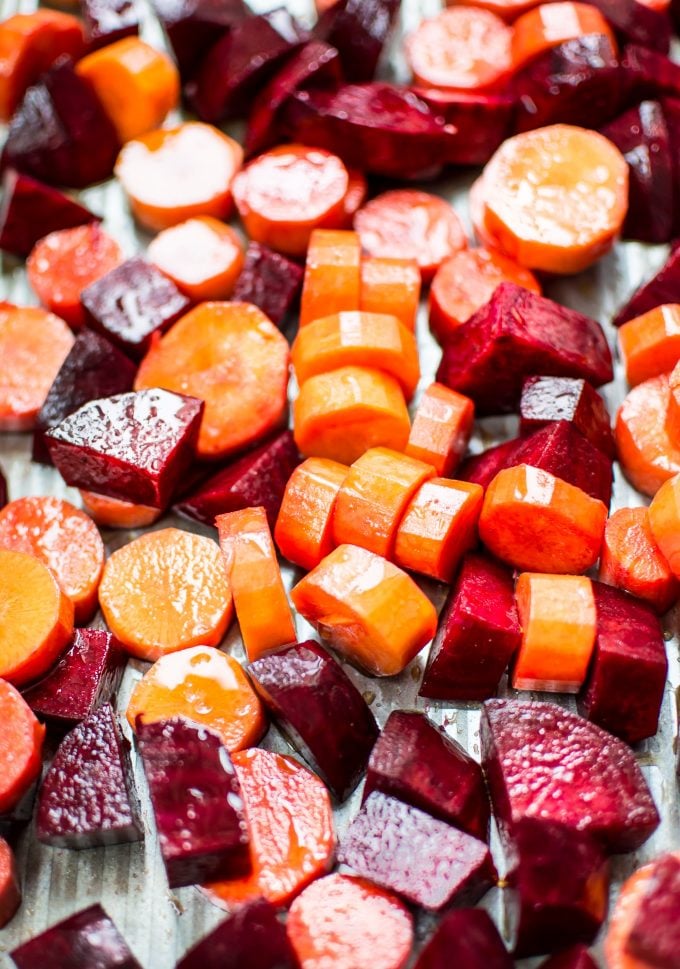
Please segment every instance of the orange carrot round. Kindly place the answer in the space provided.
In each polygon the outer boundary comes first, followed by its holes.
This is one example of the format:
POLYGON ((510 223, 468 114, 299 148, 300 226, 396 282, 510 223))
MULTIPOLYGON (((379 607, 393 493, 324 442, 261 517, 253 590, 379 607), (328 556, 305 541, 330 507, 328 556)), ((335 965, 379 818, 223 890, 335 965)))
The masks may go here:
POLYGON ((486 215, 484 182, 482 175, 473 182, 470 188, 468 199, 469 212, 475 238, 483 247, 492 252, 499 252, 501 247, 498 239, 490 229, 486 215))
POLYGON ((315 229, 311 234, 307 253, 303 286, 301 297, 299 324, 301 328, 318 319, 344 311, 355 311, 359 309, 360 291, 360 269, 361 255, 360 242, 357 233, 349 231, 332 231, 325 229, 315 229))
POLYGON ((657 307, 625 323, 619 328, 618 335, 619 344, 628 382, 632 386, 659 375, 670 372, 680 359, 680 304, 666 304, 657 307))
POLYGON ((323 229, 351 229, 356 211, 364 204, 368 190, 367 181, 362 172, 355 169, 348 169, 348 188, 343 200, 340 212, 333 212, 323 223, 323 229))
POLYGON ((649 887, 649 881, 653 877, 654 867, 653 863, 639 868, 626 880, 621 888, 614 908, 611 914, 604 942, 604 952, 608 969, 654 969, 646 963, 628 954, 626 948, 628 937, 633 925, 638 908, 649 887))
POLYGON ((680 578, 680 476, 676 475, 662 484, 653 499, 649 507, 649 523, 654 540, 676 578, 680 578))
MULTIPOLYGON (((462 0, 465 5, 488 10, 501 18, 508 23, 512 23, 516 18, 527 10, 535 6, 538 0, 462 0)), ((447 6, 456 6, 461 0, 447 0, 447 6)))
POLYGON ((637 385, 628 394, 618 411, 615 426, 615 435, 617 454, 622 470, 630 482, 642 493, 653 496, 664 482, 680 471, 680 449, 669 432, 669 407, 671 398, 668 375, 660 375, 637 385))
POLYGON ((2 732, 0 742, 0 813, 7 813, 18 803, 40 774, 41 766, 41 753, 45 730, 44 726, 40 724, 21 695, 10 683, 0 679, 0 719, 2 723, 2 732))
POLYGON ((274 533, 276 543, 281 554, 291 562, 307 570, 313 568, 334 549, 332 515, 338 492, 349 470, 346 465, 324 458, 308 458, 294 470, 286 486, 274 533))
POLYGON ((161 509, 129 502, 94 493, 86 490, 79 490, 80 496, 86 512, 99 526, 108 528, 125 529, 134 529, 147 527, 155 523, 163 513, 161 509))
POLYGON ((0 928, 4 927, 12 918, 21 904, 21 890, 13 851, 10 846, 5 840, 0 838, 0 928))
POLYGON ((524 13, 514 22, 511 36, 512 48, 512 58, 515 70, 519 70, 539 55, 567 41, 579 38, 588 34, 606 35, 610 40, 613 48, 616 51, 616 41, 607 21, 598 8, 588 3, 574 2, 574 0, 563 0, 563 2, 555 2, 543 3, 524 13))
POLYGON ((435 382, 425 389, 415 413, 405 453, 432 466, 438 475, 448 478, 452 475, 465 453, 472 431, 474 419, 474 403, 469 398, 435 382))
POLYGON ((417 261, 413 259, 400 259, 380 257, 364 257, 361 264, 361 277, 360 310, 367 312, 389 314, 397 317, 408 330, 415 331, 421 286, 421 279, 417 261))
POLYGON ((196 302, 227 299, 231 294, 242 267, 244 259, 242 244, 236 232, 229 226, 210 216, 204 216, 191 219, 163 231, 151 243, 147 251, 148 259, 176 284, 179 289, 196 302))

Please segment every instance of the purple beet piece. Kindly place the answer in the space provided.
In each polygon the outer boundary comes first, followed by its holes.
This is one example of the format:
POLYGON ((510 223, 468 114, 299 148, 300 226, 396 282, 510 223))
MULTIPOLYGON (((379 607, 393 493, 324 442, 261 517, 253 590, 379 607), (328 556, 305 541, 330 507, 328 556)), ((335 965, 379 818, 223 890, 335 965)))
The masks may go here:
POLYGON ((12 810, 0 816, 0 837, 4 838, 13 848, 16 844, 33 816, 36 797, 40 780, 36 780, 12 810))
POLYGON ((300 266, 278 253, 256 242, 250 242, 246 251, 243 268, 238 278, 231 298, 235 302, 249 302, 261 309, 277 327, 282 327, 301 289, 304 272, 300 266))
POLYGON ((419 695, 438 699, 481 700, 496 694, 501 677, 520 644, 521 634, 514 596, 514 585, 511 571, 504 566, 473 552, 465 557, 457 580, 441 613, 438 630, 431 648, 419 695))
POLYGON ((179 717, 153 723, 145 723, 140 716, 136 726, 138 744, 148 784, 161 850, 170 888, 241 876, 250 871, 249 836, 238 779, 227 750, 219 736, 211 730, 179 717))
POLYGON ((458 969, 513 969, 513 961, 506 949, 496 927, 486 911, 476 908, 465 908, 451 911, 442 919, 435 933, 420 954, 414 969, 450 969, 454 966, 458 969))
POLYGON ((54 427, 88 401, 111 396, 131 390, 134 382, 136 367, 126 356, 104 337, 88 329, 83 329, 78 333, 71 349, 60 369, 37 416, 33 440, 32 460, 47 464, 52 464, 45 438, 46 431, 54 427))
POLYGON ((373 80, 383 48, 391 32, 400 7, 400 0, 338 0, 321 15, 314 30, 315 36, 338 49, 344 73, 349 81, 359 83, 373 80))
POLYGON ((673 231, 676 238, 680 229, 680 206, 678 202, 680 198, 680 97, 662 97, 660 101, 669 136, 670 150, 672 166, 673 190, 672 194, 674 215, 673 231))
POLYGON ((512 130, 516 107, 516 98, 510 94, 474 94, 434 89, 414 88, 414 93, 427 104, 433 113, 441 117, 445 123, 454 127, 457 133, 447 141, 447 163, 463 165, 484 165, 512 130))
POLYGON ((204 524, 214 526, 216 515, 261 505, 265 509, 270 526, 273 531, 288 480, 301 459, 291 432, 286 430, 238 459, 206 480, 173 507, 176 512, 204 524))
POLYGON ((0 467, 0 509, 4 507, 7 503, 8 497, 8 493, 6 479, 4 473, 0 467))
POLYGON ((636 0, 593 0, 593 5, 597 7, 609 22, 621 40, 657 50, 665 54, 669 52, 671 35, 670 22, 668 15, 636 0))
POLYGON ((258 899, 239 908, 196 945, 186 953, 175 969, 299 969, 299 963, 284 926, 278 918, 275 907, 264 899, 258 899))
POLYGON ((458 480, 466 481, 480 484, 486 489, 498 472, 511 465, 513 454, 522 439, 516 438, 491 447, 480 453, 467 458, 456 470, 456 476, 458 480))
POLYGON ((621 57, 622 85, 629 102, 637 102, 643 99, 657 99, 662 96, 680 97, 680 65, 664 54, 657 51, 634 44, 629 44, 624 50, 621 57))
POLYGON ((593 581, 593 588, 597 613, 597 637, 588 677, 579 698, 579 712, 590 720, 631 744, 653 736, 657 730, 660 709, 664 693, 668 666, 661 624, 656 614, 647 604, 611 586, 593 581))
POLYGON ((499 414, 515 410, 519 402, 523 380, 528 375, 538 373, 549 375, 583 377, 598 387, 613 378, 611 353, 601 326, 594 320, 512 283, 503 283, 496 288, 492 298, 466 322, 451 334, 445 346, 436 380, 474 399, 478 414, 499 414))
POLYGON ((76 630, 70 647, 46 677, 23 693, 23 697, 39 718, 65 725, 73 726, 84 720, 97 708, 111 700, 119 687, 127 661, 127 655, 118 640, 109 632, 87 628, 76 630))
POLYGON ((58 923, 12 951, 10 955, 18 969, 107 969, 142 969, 113 922, 101 906, 96 904, 58 923))
POLYGON ((313 640, 296 643, 264 656, 249 664, 248 672, 258 693, 272 716, 285 734, 327 785, 338 801, 344 801, 355 788, 366 768, 370 753, 379 735, 379 729, 365 700, 339 664, 313 640))
POLYGON ((40 841, 53 846, 78 849, 138 841, 144 836, 133 783, 128 742, 123 736, 111 704, 107 703, 97 709, 67 735, 60 745, 42 783, 38 797, 36 823, 37 836, 40 841))
POLYGON ((484 779, 479 765, 453 740, 422 713, 413 711, 392 711, 371 753, 363 795, 364 801, 374 790, 399 799, 482 840, 487 840, 490 809, 484 779))
POLYGON ((147 351, 153 334, 163 332, 189 310, 191 302, 166 275, 140 256, 136 256, 118 266, 83 290, 81 297, 88 325, 101 333, 122 350, 135 359, 140 359, 147 351))
POLYGON ((193 460, 194 450, 204 406, 203 401, 156 388, 89 401, 45 434, 45 438, 52 460, 67 484, 126 501, 163 508, 169 504, 175 487, 193 460))
POLYGON ((97 49, 129 36, 133 36, 139 34, 139 11, 135 0, 80 0, 86 39, 91 50, 97 49))
POLYGON ((371 794, 353 820, 340 846, 337 860, 348 865, 359 875, 388 890, 396 892, 415 905, 437 912, 454 903, 474 905, 496 881, 496 874, 487 844, 397 799, 376 791, 371 794))
POLYGON ((635 913, 625 949, 628 954, 650 966, 660 969, 677 969, 680 944, 680 862, 676 855, 668 854, 654 861, 650 879, 635 913))
POLYGON ((568 421, 597 448, 609 457, 614 457, 614 439, 609 416, 604 400, 586 380, 568 377, 532 376, 525 379, 520 400, 520 434, 528 434, 555 421, 568 421))
POLYGON ((598 969, 597 965, 587 949, 584 945, 575 945, 563 951, 551 956, 540 965, 539 969, 598 969))
POLYGON ((241 0, 152 0, 152 6, 163 27, 170 46, 175 56, 182 80, 186 81, 192 76, 196 67, 200 64, 210 48, 234 26, 252 15, 247 5, 241 0))
POLYGON ((666 262, 654 276, 638 288, 621 308, 613 319, 613 325, 618 326, 662 304, 680 302, 680 247, 675 247, 671 252, 666 262))
POLYGON ((592 836, 613 853, 634 850, 644 843, 659 824, 659 815, 646 782, 630 748, 622 741, 577 715, 552 703, 489 700, 483 705, 480 732, 483 765, 488 781, 493 809, 500 827, 511 835, 520 820, 531 818, 557 823, 592 836))

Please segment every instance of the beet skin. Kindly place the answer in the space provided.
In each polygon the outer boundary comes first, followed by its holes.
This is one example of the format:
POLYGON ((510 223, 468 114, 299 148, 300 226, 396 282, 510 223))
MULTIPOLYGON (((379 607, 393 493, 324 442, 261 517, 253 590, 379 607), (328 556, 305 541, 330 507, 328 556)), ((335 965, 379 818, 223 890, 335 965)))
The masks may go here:
POLYGON ((112 920, 98 903, 53 926, 12 951, 10 955, 18 969, 98 969, 141 969, 140 964, 134 957, 112 920))

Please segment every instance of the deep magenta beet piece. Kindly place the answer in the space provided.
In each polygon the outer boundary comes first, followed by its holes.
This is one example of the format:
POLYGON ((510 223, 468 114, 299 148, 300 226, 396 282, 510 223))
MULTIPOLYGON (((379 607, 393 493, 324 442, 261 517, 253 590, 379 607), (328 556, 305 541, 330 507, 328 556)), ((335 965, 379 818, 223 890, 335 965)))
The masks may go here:
POLYGON ((251 15, 249 8, 242 0, 153 0, 152 5, 163 28, 176 59, 182 80, 186 81, 193 73, 211 47, 229 31, 233 26, 251 15))
POLYGON ((539 969, 598 969, 597 965, 587 949, 584 945, 575 945, 563 951, 551 956, 540 965, 539 969))
POLYGON ((644 964, 664 969, 677 965, 680 942, 680 862, 676 855, 668 854, 654 861, 650 880, 635 913, 625 952, 637 959, 642 960, 644 964))
POLYGON ((512 572, 505 566, 472 552, 465 557, 457 580, 441 613, 438 630, 431 648, 427 666, 420 689, 420 695, 439 699, 480 700, 495 695, 501 678, 521 641, 521 632, 515 602, 512 572))
POLYGON ((412 903, 432 911, 439 911, 453 903, 474 905, 496 881, 496 874, 487 844, 405 803, 376 791, 370 795, 352 822, 339 849, 338 860, 348 865, 358 874, 386 889, 396 892, 412 903))
POLYGON ((248 672, 258 693, 272 716, 285 734, 324 781, 339 802, 345 800, 357 785, 366 767, 371 750, 379 735, 379 729, 365 700, 339 664, 316 641, 293 644, 249 663, 248 672))
POLYGON ((8 497, 8 493, 6 479, 4 473, 0 467, 0 509, 4 507, 7 503, 8 497))
POLYGON ((137 35, 139 31, 139 11, 135 0, 81 0, 81 7, 86 38, 91 50, 113 43, 125 37, 137 35))
POLYGON ((35 803, 39 784, 37 779, 12 810, 0 816, 0 837, 4 838, 13 848, 33 816, 35 803))
POLYGON ((620 326, 624 323, 662 304, 680 302, 680 246, 676 246, 671 252, 667 260, 658 272, 650 279, 639 287, 617 313, 612 322, 616 326, 620 326))
POLYGON ((127 661, 127 655, 118 640, 109 632, 87 628, 76 630, 70 647, 46 677, 23 693, 24 699, 39 718, 65 725, 72 726, 84 720, 97 708, 111 700, 119 687, 127 661))
POLYGON ((478 94, 415 87, 413 92, 430 107, 431 111, 456 129, 456 135, 447 141, 447 161, 452 164, 469 165, 481 165, 486 163, 505 138, 512 133, 517 103, 514 95, 504 93, 478 94))
POLYGON ((142 969, 111 919, 98 903, 55 925, 12 951, 10 955, 18 969, 108 969, 142 969))
POLYGON ((624 48, 621 58, 622 80, 629 101, 639 101, 643 99, 657 99, 662 96, 680 97, 680 66, 663 53, 635 44, 630 44, 624 48))
POLYGON ((631 750, 625 743, 581 717, 552 703, 497 700, 487 700, 483 705, 480 730, 482 760, 497 821, 510 839, 517 824, 527 818, 556 823, 591 836, 613 853, 634 850, 646 841, 659 824, 659 815, 646 782, 631 750), (570 776, 569 784, 564 782, 565 772, 570 776))
POLYGON ((128 741, 123 736, 114 711, 107 702, 71 731, 62 741, 46 774, 38 795, 36 825, 37 839, 52 846, 79 849, 137 841, 144 837, 133 780, 128 741))
POLYGON ((138 745, 148 784, 161 850, 170 888, 245 875, 250 870, 249 837, 238 779, 227 750, 219 736, 210 730, 179 717, 153 723, 144 723, 140 716, 136 725, 138 745))
POLYGON ((614 439, 609 416, 604 400, 586 380, 577 378, 546 376, 530 376, 524 380, 520 402, 520 434, 528 434, 554 421, 568 421, 597 448, 609 457, 614 455, 614 439))
POLYGON ((400 7, 400 0, 336 0, 320 17, 314 30, 315 36, 338 49, 344 73, 349 81, 358 83, 372 81, 384 46, 389 37, 400 7))
POLYGON ((44 435, 51 457, 67 484, 119 499, 164 509, 171 500, 174 488, 192 461, 204 404, 198 399, 155 388, 89 401, 44 435))
POLYGON ((80 296, 88 325, 105 336, 122 350, 135 359, 140 359, 147 351, 153 334, 163 332, 188 311, 191 305, 190 301, 167 276, 143 258, 136 256, 118 266, 86 288, 80 296))
POLYGON ((464 908, 451 911, 442 919, 433 936, 418 957, 414 969, 450 969, 454 966, 458 969, 513 969, 513 961, 506 949, 496 927, 486 911, 476 908, 464 908))
POLYGON ((521 440, 517 438, 496 445, 466 459, 456 470, 456 479, 480 484, 486 489, 496 475, 502 470, 511 465, 512 456, 521 440))
POLYGON ((301 289, 304 273, 300 266, 278 253, 256 242, 250 242, 246 251, 243 268, 237 280, 232 296, 232 301, 252 303, 265 313, 276 326, 281 329, 301 289))
POLYGON ((670 47, 671 29, 668 15, 636 0, 594 0, 593 5, 600 10, 622 40, 667 53, 670 47))

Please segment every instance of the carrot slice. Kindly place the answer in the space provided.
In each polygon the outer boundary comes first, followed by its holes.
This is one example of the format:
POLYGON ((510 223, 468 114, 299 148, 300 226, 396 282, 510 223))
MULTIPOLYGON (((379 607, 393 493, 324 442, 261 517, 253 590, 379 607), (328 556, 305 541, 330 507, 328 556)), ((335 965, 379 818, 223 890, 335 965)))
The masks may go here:
POLYGON ((231 294, 243 266, 244 257, 242 244, 236 232, 229 226, 210 216, 204 216, 191 219, 162 231, 150 244, 147 251, 148 259, 175 283, 180 290, 196 302, 227 299, 231 294))
POLYGON ((89 517, 71 504, 56 497, 45 496, 16 499, 0 510, 0 547, 34 555, 52 570, 63 591, 73 602, 76 623, 81 626, 91 620, 97 608, 97 592, 104 564, 104 546, 97 528, 89 517))
POLYGON ((13 851, 10 846, 4 839, 0 838, 0 928, 4 927, 12 918, 21 904, 21 890, 13 851))
POLYGON ((604 35, 608 37, 615 52, 617 47, 615 38, 606 19, 597 7, 590 4, 565 0, 565 2, 543 3, 524 13, 514 22, 511 36, 512 54, 515 70, 520 70, 529 62, 541 54, 567 41, 579 38, 589 34, 604 35))
POLYGON ((360 878, 339 874, 332 874, 309 886, 292 904, 287 924, 288 934, 303 969, 354 969, 370 965, 373 969, 404 969, 408 962, 413 942, 412 917, 404 905, 393 895, 360 878))
POLYGON ((339 212, 333 212, 323 223, 323 229, 351 229, 354 217, 358 209, 364 204, 368 190, 367 181, 362 172, 355 169, 348 169, 348 187, 339 212))
POLYGON ((123 261, 123 253, 118 243, 105 232, 96 221, 82 226, 52 232, 37 242, 27 260, 26 266, 29 283, 43 305, 68 323, 72 328, 77 329, 85 325, 85 313, 80 301, 80 292, 115 268, 123 261))
POLYGON ((446 477, 451 476, 465 454, 472 431, 474 418, 474 403, 469 398, 436 382, 425 389, 415 413, 405 453, 432 466, 438 475, 446 477))
POLYGON ((327 789, 317 776, 292 758, 256 748, 236 753, 232 758, 241 789, 249 831, 252 868, 251 874, 242 878, 204 885, 203 890, 212 903, 229 910, 261 896, 276 905, 286 905, 308 884, 326 872, 332 864, 335 842, 332 808, 327 789))
POLYGON ((341 160, 335 155, 321 149, 292 144, 278 147, 256 158, 234 179, 233 189, 236 206, 250 238, 285 254, 300 257, 306 253, 312 231, 332 221, 341 212, 349 184, 348 172, 341 160))
POLYGON ((500 243, 498 239, 490 229, 486 216, 484 180, 480 175, 470 187, 468 199, 469 212, 475 238, 484 247, 492 252, 500 252, 500 243))
POLYGON ((281 554, 291 562, 307 570, 313 568, 334 549, 332 514, 338 492, 349 470, 346 465, 325 458, 309 458, 294 470, 287 483, 274 532, 275 540, 281 554))
POLYGON ((41 752, 46 728, 38 722, 32 711, 19 692, 9 683, 0 678, 0 718, 3 726, 0 744, 0 813, 6 813, 15 807, 41 773, 41 752))
POLYGON ((347 366, 359 366, 380 370, 394 377, 400 384, 407 400, 412 398, 420 377, 418 349, 414 334, 394 316, 356 311, 345 311, 318 318, 299 330, 292 347, 291 358, 298 382, 301 385, 312 376, 347 366))
POLYGON ((73 335, 63 320, 41 309, 33 307, 17 307, 7 303, 0 303, 0 431, 27 431, 32 429, 39 411, 53 382, 74 342, 73 335))
POLYGON ((232 202, 231 187, 234 176, 243 163, 243 150, 237 142, 212 126, 198 122, 187 122, 177 127, 153 131, 130 141, 124 146, 118 158, 115 170, 128 199, 133 215, 142 226, 156 232, 198 216, 210 216, 220 219, 230 215, 232 202))
POLYGON ((298 612, 317 629, 319 635, 350 662, 374 676, 390 676, 400 673, 433 636, 437 625, 437 613, 428 598, 406 573, 379 555, 356 546, 342 545, 323 559, 321 563, 293 588, 291 597, 298 612))
POLYGON ((626 948, 628 937, 634 923, 638 908, 647 892, 655 867, 653 862, 638 869, 622 885, 614 908, 611 914, 604 942, 604 952, 608 969, 654 969, 646 963, 628 954, 626 948))
POLYGON ((367 257, 362 260, 361 275, 360 310, 367 312, 395 315, 408 330, 415 331, 420 296, 421 282, 420 272, 416 260, 379 257, 367 257))
POLYGON ((516 18, 527 10, 537 5, 535 0, 455 0, 455 4, 452 0, 447 0, 447 5, 451 6, 460 2, 467 6, 484 9, 494 13, 506 22, 512 23, 516 18))
POLYGON ((301 328, 320 318, 345 311, 359 310, 360 288, 360 269, 361 253, 359 237, 356 232, 315 229, 310 235, 301 300, 299 324, 301 328))
POLYGON ((397 189, 378 195, 357 212, 354 226, 360 237, 363 251, 370 256, 409 259, 416 259, 423 280, 430 280, 444 260, 467 245, 462 225, 454 209, 442 198, 414 189, 397 189))
POLYGON ((680 499, 680 477, 676 475, 660 486, 648 509, 650 527, 654 540, 676 578, 680 578, 680 507, 678 503, 680 499))
POLYGON ((210 539, 174 528, 168 528, 145 534, 114 552, 106 563, 99 591, 100 604, 108 627, 131 655, 153 662, 166 654, 197 645, 219 645, 232 619, 232 600, 223 560, 218 545, 210 539))
POLYGON ((84 507, 88 515, 101 527, 124 529, 134 529, 147 527, 155 523, 162 516, 163 510, 149 506, 137 504, 105 496, 81 489, 79 493, 84 507))
POLYGON ((659 375, 670 372, 680 359, 680 304, 664 304, 623 324, 618 331, 619 344, 628 382, 632 386, 659 375))
POLYGON ((241 666, 234 658, 208 646, 197 646, 161 657, 144 675, 134 688, 126 713, 129 724, 135 731, 138 716, 145 723, 157 722, 177 716, 183 716, 192 721, 204 725, 219 734, 230 752, 253 746, 261 739, 266 728, 266 721, 262 705, 241 666))
POLYGON ((680 471, 680 448, 670 433, 673 425, 668 421, 671 396, 668 375, 660 375, 637 385, 627 395, 618 411, 615 426, 615 436, 618 460, 625 475, 635 488, 647 495, 653 496, 664 482, 680 471))
POLYGON ((154 342, 140 366, 135 383, 136 390, 157 387, 204 399, 205 405, 197 446, 198 456, 211 459, 226 456, 255 442, 277 428, 284 419, 287 403, 289 348, 284 336, 256 306, 244 303, 208 302, 200 305, 180 319, 167 334, 154 342))
POLYGON ((269 526, 264 507, 254 507, 219 515, 216 519, 220 542, 233 595, 236 612, 247 657, 250 662, 279 647, 296 641, 295 624, 285 591, 269 526))

